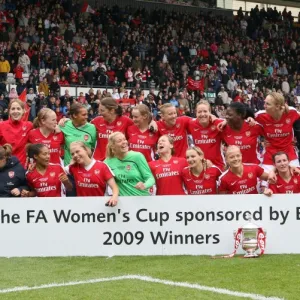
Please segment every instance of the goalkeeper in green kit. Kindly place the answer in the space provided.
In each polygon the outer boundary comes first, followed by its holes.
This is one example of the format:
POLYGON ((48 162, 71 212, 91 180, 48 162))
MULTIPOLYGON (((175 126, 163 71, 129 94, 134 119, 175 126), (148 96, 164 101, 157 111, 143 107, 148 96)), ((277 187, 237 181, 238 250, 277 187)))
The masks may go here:
POLYGON ((65 141, 64 152, 65 150, 64 157, 64 165, 69 165, 71 160, 70 147, 70 143, 77 141, 81 141, 87 146, 91 149, 95 149, 97 134, 96 129, 94 125, 87 122, 88 118, 88 113, 86 108, 82 104, 76 103, 71 105, 70 114, 71 120, 67 119, 62 119, 59 124, 60 126, 60 130, 63 132, 65 141))
POLYGON ((115 176, 115 180, 119 188, 119 196, 146 196, 150 195, 148 190, 155 184, 155 180, 145 158, 141 152, 129 151, 127 139, 122 132, 114 132, 109 136, 105 163, 110 167, 115 176))

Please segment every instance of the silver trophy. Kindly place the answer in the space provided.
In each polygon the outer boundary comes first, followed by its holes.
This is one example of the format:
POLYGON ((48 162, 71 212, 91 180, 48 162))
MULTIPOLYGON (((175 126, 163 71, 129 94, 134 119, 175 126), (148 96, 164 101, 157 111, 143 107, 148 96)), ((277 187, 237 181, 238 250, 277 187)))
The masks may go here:
POLYGON ((241 241, 242 249, 247 253, 243 256, 246 258, 254 258, 259 256, 256 252, 256 250, 260 247, 258 234, 262 229, 258 226, 256 224, 252 223, 252 218, 251 214, 249 214, 248 219, 248 223, 244 225, 241 229, 241 241))

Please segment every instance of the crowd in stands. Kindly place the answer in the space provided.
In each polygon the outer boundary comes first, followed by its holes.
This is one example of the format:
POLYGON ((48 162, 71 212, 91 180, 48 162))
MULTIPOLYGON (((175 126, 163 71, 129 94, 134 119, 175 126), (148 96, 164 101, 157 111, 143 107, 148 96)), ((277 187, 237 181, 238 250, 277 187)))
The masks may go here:
MULTIPOLYGON (((160 195, 173 193, 168 177, 175 176, 182 187, 181 172, 189 165, 191 172, 184 176, 211 178, 208 187, 185 187, 195 194, 216 192, 215 182, 224 170, 224 162, 221 158, 227 148, 226 161, 232 172, 229 182, 234 174, 264 180, 274 176, 270 171, 278 156, 285 156, 287 173, 291 164, 298 167, 299 163, 294 147, 293 127, 299 129, 298 113, 300 92, 300 30, 288 11, 279 12, 275 9, 261 10, 257 7, 246 14, 239 10, 237 16, 231 20, 221 16, 168 12, 157 9, 150 11, 130 7, 102 6, 91 13, 81 13, 82 4, 74 1, 42 1, 32 0, 17 2, 3 0, 0 5, 0 91, 0 104, 2 124, 0 128, 0 143, 6 147, 0 149, 0 158, 5 159, 4 165, 8 168, 15 155, 24 167, 34 168, 35 176, 28 177, 30 189, 14 189, 13 196, 48 195, 52 188, 55 194, 63 192, 58 186, 62 181, 67 189, 72 187, 93 188, 98 195, 103 195, 106 182, 114 192, 108 204, 115 205, 117 195, 144 195, 155 181, 160 195), (106 175, 100 185, 76 176, 86 168, 89 177, 91 168, 96 181, 101 169, 106 175), (61 95, 60 87, 85 86, 90 88, 88 93, 71 96, 68 89, 61 95), (59 181, 50 186, 34 187, 35 177, 40 176, 43 182, 45 173, 59 181), (264 168, 249 169, 243 174, 242 160, 258 165, 260 160, 264 159, 264 168), (71 165, 68 169, 49 169, 49 162, 58 163, 62 155, 66 166, 71 165), (115 178, 104 165, 95 164, 95 160, 105 162, 115 171, 115 178), (128 155, 132 157, 132 161, 140 162, 126 165, 119 162, 128 155), (7 91, 11 72, 17 87, 7 91), (208 93, 216 94, 212 107, 206 101, 208 93), (257 139, 266 138, 266 144, 257 145, 257 139), (76 179, 73 184, 64 172, 76 179), (249 125, 255 118, 260 125, 249 125), (152 152, 157 151, 159 159, 155 160, 152 152), (241 141, 230 140, 236 134, 241 141), (39 145, 25 149, 26 144, 39 145), (57 121, 61 121, 58 133, 56 126, 57 121), (227 124, 220 123, 225 117, 227 124), (215 165, 219 171, 211 170, 215 165), (106 88, 102 92, 98 86, 106 88), (64 145, 64 153, 59 149, 64 145), (232 146, 239 145, 240 150, 232 146), (95 150, 93 158, 91 150, 95 150)), ((257 192, 252 183, 240 193, 257 192)), ((221 192, 230 192, 225 183, 221 184, 221 192)), ((178 188, 176 192, 182 195, 185 191, 178 188)))

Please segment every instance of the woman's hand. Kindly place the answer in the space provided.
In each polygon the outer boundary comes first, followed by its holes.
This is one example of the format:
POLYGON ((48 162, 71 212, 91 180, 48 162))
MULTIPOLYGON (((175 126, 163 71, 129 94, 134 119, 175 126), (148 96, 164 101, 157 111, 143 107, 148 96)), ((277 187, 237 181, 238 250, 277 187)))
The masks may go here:
POLYGON ((299 168, 294 166, 290 166, 290 171, 292 176, 297 175, 299 175, 300 173, 300 172, 299 168))
POLYGON ((69 181, 68 176, 64 173, 59 174, 59 177, 58 177, 60 181, 64 184, 68 183, 69 181))
POLYGON ((267 188, 266 187, 263 193, 265 195, 269 197, 273 195, 273 191, 271 189, 267 188))
POLYGON ((152 126, 154 132, 157 132, 158 131, 158 127, 156 122, 155 122, 153 119, 150 123, 148 128, 151 129, 152 126))
POLYGON ((17 188, 13 188, 15 189, 11 190, 11 194, 16 197, 21 195, 21 193, 19 189, 17 188))
POLYGON ((217 127, 218 131, 222 132, 227 124, 227 122, 225 119, 224 121, 218 124, 217 127))
POLYGON ((105 204, 105 206, 108 206, 113 207, 117 205, 118 201, 118 199, 112 196, 105 204))
POLYGON ((59 126, 64 127, 66 122, 70 120, 69 118, 62 118, 58 123, 59 126))
POLYGON ((143 182, 138 182, 135 187, 136 189, 141 190, 145 190, 146 188, 143 182))
POLYGON ((250 126, 255 126, 253 125, 259 124, 255 121, 256 120, 251 117, 249 117, 245 120, 249 123, 250 126))
POLYGON ((29 197, 29 194, 30 192, 26 190, 22 190, 21 193, 21 197, 29 197))

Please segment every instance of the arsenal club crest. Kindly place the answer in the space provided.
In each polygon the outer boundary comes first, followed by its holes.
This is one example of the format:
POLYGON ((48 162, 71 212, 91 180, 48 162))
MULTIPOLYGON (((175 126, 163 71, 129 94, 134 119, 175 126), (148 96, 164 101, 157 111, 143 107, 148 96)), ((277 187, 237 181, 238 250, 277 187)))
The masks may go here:
POLYGON ((84 140, 87 141, 88 141, 89 137, 88 135, 84 135, 84 140))
POLYGON ((298 184, 298 181, 295 177, 294 182, 296 184, 298 184))
POLYGON ((9 177, 12 178, 14 177, 15 173, 14 171, 9 171, 8 174, 9 177))
POLYGON ((211 128, 212 131, 216 130, 216 126, 214 125, 212 125, 211 128))
POLYGON ((245 133, 247 137, 250 137, 251 133, 250 131, 246 131, 246 133, 245 133))
POLYGON ((121 126, 122 124, 121 120, 120 122, 119 120, 117 123, 117 126, 121 126))
POLYGON ((179 128, 180 126, 180 124, 176 124, 176 128, 179 128))
POLYGON ((100 170, 97 169, 93 172, 97 175, 100 173, 100 170))
POLYGON ((24 126, 22 128, 24 132, 27 128, 27 126, 24 126))
POLYGON ((53 140, 57 141, 55 140, 57 140, 57 136, 53 136, 53 140))
POLYGON ((248 176, 250 179, 253 178, 253 173, 251 171, 248 175, 248 176))
POLYGON ((204 174, 204 177, 207 181, 210 177, 210 175, 208 174, 204 174))
POLYGON ((50 176, 53 177, 55 177, 55 172, 50 172, 50 176))
POLYGON ((129 165, 127 165, 126 168, 129 172, 131 170, 131 166, 129 165))
POLYGON ((291 119, 289 118, 287 118, 286 121, 287 124, 290 124, 291 123, 291 119))

